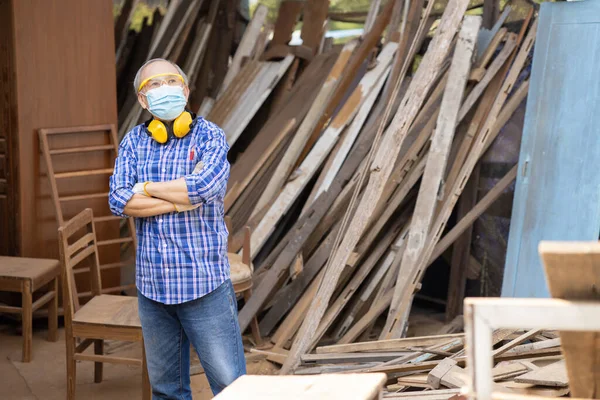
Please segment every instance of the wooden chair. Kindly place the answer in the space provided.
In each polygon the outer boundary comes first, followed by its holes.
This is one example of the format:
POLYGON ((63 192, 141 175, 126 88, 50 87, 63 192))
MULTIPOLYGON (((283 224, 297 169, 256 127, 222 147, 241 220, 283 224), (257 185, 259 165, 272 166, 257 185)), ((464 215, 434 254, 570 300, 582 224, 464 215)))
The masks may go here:
POLYGON ((30 362, 32 349, 32 313, 48 303, 48 341, 57 341, 58 299, 58 280, 60 276, 60 264, 58 260, 15 257, 0 257, 0 291, 17 292, 21 293, 22 301, 21 307, 6 306, 0 305, 0 312, 21 314, 22 318, 23 351, 22 356, 22 362, 30 362), (34 302, 32 302, 33 293, 47 285, 49 286, 45 294, 40 297, 34 302))
POLYGON ((143 340, 140 319, 139 320, 137 298, 133 297, 101 294, 101 283, 98 253, 92 210, 87 208, 58 229, 60 254, 63 271, 63 301, 65 321, 65 333, 67 364, 67 399, 75 399, 76 377, 76 361, 94 361, 95 383, 102 382, 103 362, 142 366, 142 381, 143 399, 150 399, 151 393, 144 352, 141 360, 103 355, 105 340, 141 342, 143 351, 143 340), (89 270, 91 290, 93 297, 84 305, 80 306, 75 280, 75 269, 88 259, 89 270), (93 342, 95 355, 83 353, 93 342), (76 339, 82 339, 77 346, 76 339))
MULTIPOLYGON (((254 267, 251 261, 250 240, 251 233, 250 229, 247 225, 244 229, 244 240, 242 250, 242 255, 229 251, 228 256, 230 267, 231 280, 236 294, 241 294, 246 302, 249 299, 252 293, 254 267)), ((257 346, 261 345, 262 341, 256 316, 255 316, 251 324, 251 331, 257 346)), ((229 231, 231 232, 231 220, 229 216, 225 216, 225 222, 229 231)))

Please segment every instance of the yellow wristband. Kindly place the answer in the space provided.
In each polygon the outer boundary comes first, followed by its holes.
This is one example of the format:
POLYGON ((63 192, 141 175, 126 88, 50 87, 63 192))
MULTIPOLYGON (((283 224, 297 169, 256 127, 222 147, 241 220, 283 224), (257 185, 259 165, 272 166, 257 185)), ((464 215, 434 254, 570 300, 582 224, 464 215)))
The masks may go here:
POLYGON ((151 181, 146 181, 148 182, 145 182, 143 186, 143 190, 146 196, 151 197, 152 197, 147 191, 146 187, 150 182, 151 181))
POLYGON ((172 203, 174 207, 176 212, 179 212, 179 209, 178 211, 177 207, 175 203, 172 203))

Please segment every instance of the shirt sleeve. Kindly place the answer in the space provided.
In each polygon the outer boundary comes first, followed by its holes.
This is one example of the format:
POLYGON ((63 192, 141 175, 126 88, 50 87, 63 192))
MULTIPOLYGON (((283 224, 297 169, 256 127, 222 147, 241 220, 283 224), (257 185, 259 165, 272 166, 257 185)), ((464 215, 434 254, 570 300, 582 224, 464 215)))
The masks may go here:
POLYGON ((132 189, 137 181, 137 159, 133 150, 133 144, 131 138, 131 134, 127 134, 119 147, 119 151, 115 163, 113 174, 110 178, 109 185, 109 206, 112 213, 117 216, 124 217, 128 217, 124 213, 124 209, 129 200, 133 197, 134 193, 132 189))
POLYGON ((226 191, 227 183, 229 177, 230 167, 227 157, 229 147, 224 132, 216 125, 206 121, 206 125, 202 129, 201 134, 207 136, 201 148, 203 168, 199 173, 186 175, 184 178, 187 186, 189 200, 193 205, 201 203, 205 203, 212 202, 219 199, 223 200, 226 191))

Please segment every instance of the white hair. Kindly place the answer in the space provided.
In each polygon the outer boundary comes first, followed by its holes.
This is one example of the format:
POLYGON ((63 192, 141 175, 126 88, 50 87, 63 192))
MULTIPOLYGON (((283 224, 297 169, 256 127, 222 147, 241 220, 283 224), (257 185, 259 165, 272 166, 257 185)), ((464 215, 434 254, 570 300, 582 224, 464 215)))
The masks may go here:
POLYGON ((139 86, 141 82, 141 72, 146 66, 155 62, 162 61, 167 62, 174 66, 178 71, 179 74, 183 77, 184 83, 187 87, 188 83, 188 77, 180 67, 175 63, 169 60, 161 58, 155 58, 145 62, 138 70, 136 73, 133 84, 135 93, 137 94, 139 86))

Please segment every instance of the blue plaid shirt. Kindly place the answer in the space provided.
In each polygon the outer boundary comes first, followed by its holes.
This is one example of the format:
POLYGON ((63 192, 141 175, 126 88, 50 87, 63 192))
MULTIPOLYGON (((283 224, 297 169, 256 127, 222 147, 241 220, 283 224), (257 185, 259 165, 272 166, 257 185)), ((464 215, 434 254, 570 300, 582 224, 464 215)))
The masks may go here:
POLYGON ((192 204, 202 204, 198 209, 179 213, 174 212, 147 218, 135 218, 138 245, 136 257, 136 284, 139 291, 148 298, 166 304, 177 304, 196 299, 213 291, 229 278, 230 270, 227 255, 228 234, 224 221, 224 197, 229 176, 229 164, 227 160, 228 145, 223 131, 213 123, 200 118, 186 137, 170 139, 166 144, 160 144, 148 136, 143 125, 136 126, 127 134, 121 143, 113 174, 110 178, 109 206, 114 215, 125 216, 124 207, 134 194, 132 188, 137 182, 154 181, 167 181, 185 177, 189 198, 192 204), (191 174, 199 161, 203 161, 203 168, 199 173, 191 174))

